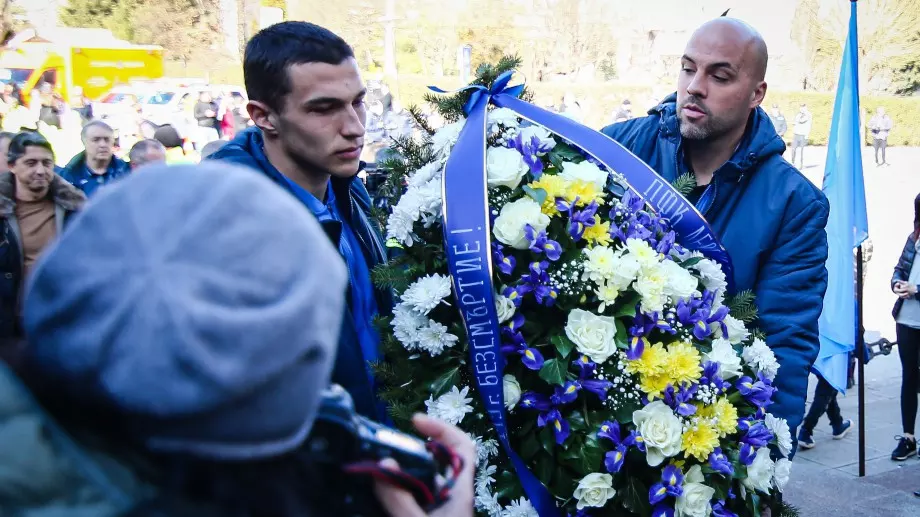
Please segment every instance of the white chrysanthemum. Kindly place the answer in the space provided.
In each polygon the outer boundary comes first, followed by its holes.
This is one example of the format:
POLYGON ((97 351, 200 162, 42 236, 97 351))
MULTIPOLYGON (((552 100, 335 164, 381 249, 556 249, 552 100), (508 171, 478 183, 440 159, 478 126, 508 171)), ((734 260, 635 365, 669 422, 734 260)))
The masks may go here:
POLYGON ((442 169, 442 164, 439 160, 428 164, 418 170, 409 176, 407 180, 407 184, 409 188, 421 187, 435 177, 440 176, 442 169))
POLYGON ((774 483, 779 491, 782 492, 788 483, 790 478, 792 462, 786 458, 782 458, 777 460, 774 466, 774 483))
POLYGON ((402 296, 402 302, 408 304, 418 313, 422 315, 426 315, 451 293, 451 288, 450 277, 438 274, 433 274, 421 278, 408 287, 402 296))
POLYGON ((393 310, 394 317, 391 323, 394 330, 394 335, 403 345, 408 350, 412 351, 417 348, 419 335, 418 332, 420 328, 428 324, 427 318, 418 314, 408 305, 404 303, 400 303, 393 310))
POLYGON ((626 248, 631 256, 639 263, 642 268, 654 267, 658 265, 663 256, 654 249, 644 240, 633 238, 629 238, 626 243, 626 248))
POLYGON ((448 332, 448 328, 442 324, 435 321, 429 320, 428 325, 419 329, 418 334, 417 347, 435 357, 441 354, 445 348, 453 347, 458 342, 458 337, 448 332))
POLYGON ((690 271, 682 267, 676 262, 669 260, 665 260, 660 263, 666 279, 664 294, 669 297, 671 302, 675 304, 680 300, 690 298, 694 293, 698 292, 698 279, 692 275, 690 271))
POLYGON ((512 503, 503 509, 501 513, 501 517, 539 517, 539 515, 531 504, 527 499, 522 497, 516 501, 512 501, 512 503))
POLYGON ((414 243, 413 226, 415 222, 419 220, 421 209, 422 199, 417 189, 409 189, 400 199, 387 221, 387 239, 393 239, 405 246, 410 246, 414 243))
POLYGON ((641 302, 642 311, 647 312, 661 312, 664 308, 664 304, 666 300, 665 294, 666 276, 663 269, 658 266, 643 267, 634 285, 635 290, 642 297, 641 302))
POLYGON ((748 477, 741 482, 747 489, 756 490, 766 494, 770 493, 774 472, 774 463, 770 457, 770 451, 768 447, 763 447, 758 449, 753 462, 747 469, 748 477))
POLYGON ((508 108, 499 108, 491 110, 488 114, 487 121, 490 133, 496 133, 501 132, 501 126, 506 129, 511 128, 517 128, 520 124, 518 116, 514 111, 508 108))
POLYGON ((477 492, 487 491, 495 481, 494 476, 497 472, 497 467, 493 465, 486 465, 476 471, 475 482, 475 488, 477 492))
POLYGON ((485 465, 488 460, 498 454, 498 443, 493 439, 483 440, 481 437, 468 433, 467 434, 474 443, 477 453, 477 465, 485 465))
POLYGON ((433 216, 440 216, 442 205, 442 199, 441 176, 436 176, 420 187, 414 189, 418 198, 419 211, 423 220, 433 216))
POLYGON ((638 278, 641 266, 633 255, 621 253, 618 254, 614 264, 613 273, 610 279, 617 289, 622 292, 629 288, 630 284, 638 278))
POLYGON ((762 373, 772 381, 778 372, 779 368, 779 364, 776 359, 774 352, 760 339, 755 339, 753 343, 743 349, 742 354, 744 361, 753 367, 758 373, 762 373))
POLYGON ((617 254, 612 248, 602 246, 588 247, 583 252, 586 258, 583 275, 584 279, 593 281, 599 285, 603 284, 608 278, 612 278, 616 268, 617 254))
POLYGON ((473 412, 473 408, 470 404, 473 399, 466 396, 469 394, 469 387, 465 387, 460 391, 455 385, 450 391, 435 399, 431 396, 425 403, 427 408, 428 415, 453 425, 458 425, 466 415, 473 412))
POLYGON ((477 491, 474 503, 477 511, 483 512, 491 517, 496 517, 500 516, 501 506, 498 500, 498 494, 493 493, 487 489, 487 490, 481 492, 477 491))
POLYGON ((457 141, 461 131, 465 123, 465 118, 459 121, 446 125, 436 132, 432 137, 432 149, 439 157, 445 157, 449 155, 452 147, 457 141))
POLYGON ((765 426, 773 433, 776 438, 778 451, 785 457, 788 457, 792 451, 792 438, 790 429, 786 420, 767 413, 765 419, 765 426))
MULTIPOLYGON (((702 258, 703 259, 691 268, 699 272, 704 287, 708 290, 716 293, 716 298, 719 303, 716 305, 721 305, 727 285, 726 276, 720 265, 713 260, 702 258)), ((702 253, 696 252, 691 256, 696 257, 702 257, 702 253)))

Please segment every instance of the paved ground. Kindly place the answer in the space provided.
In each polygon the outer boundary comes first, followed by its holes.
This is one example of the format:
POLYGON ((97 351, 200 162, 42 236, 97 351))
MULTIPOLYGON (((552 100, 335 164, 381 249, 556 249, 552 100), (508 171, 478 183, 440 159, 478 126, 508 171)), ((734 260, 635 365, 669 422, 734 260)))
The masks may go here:
MULTIPOLYGON (((866 368, 866 415, 867 477, 858 478, 858 436, 856 430, 843 440, 832 440, 826 418, 821 421, 815 435, 817 445, 814 449, 799 452, 795 460, 792 478, 786 494, 788 502, 798 506, 802 516, 879 517, 920 517, 920 500, 911 494, 920 488, 920 461, 912 459, 902 463, 894 463, 888 458, 896 443, 893 437, 901 433, 899 402, 900 365, 896 348, 892 355, 876 357, 866 368)), ((887 151, 891 167, 875 167, 871 148, 864 153, 865 177, 871 239, 874 245, 874 254, 868 268, 865 290, 865 323, 867 331, 874 331, 894 341, 894 324, 889 311, 895 299, 888 286, 891 274, 907 235, 912 229, 914 197, 920 193, 920 148, 892 148, 887 151)), ((808 148, 806 154, 804 173, 813 181, 821 186, 826 148, 808 148)), ((857 396, 855 388, 839 400, 845 418, 857 421, 857 396)))

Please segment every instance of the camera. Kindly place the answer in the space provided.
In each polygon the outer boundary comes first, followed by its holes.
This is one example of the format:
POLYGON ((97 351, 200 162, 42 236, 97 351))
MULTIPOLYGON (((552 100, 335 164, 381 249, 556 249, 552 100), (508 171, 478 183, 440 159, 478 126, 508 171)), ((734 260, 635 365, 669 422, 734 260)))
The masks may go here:
POLYGON ((350 517, 382 517, 386 515, 372 490, 373 479, 380 479, 404 488, 412 493, 422 508, 431 509, 443 501, 447 490, 438 486, 438 481, 444 477, 446 468, 437 448, 415 437, 372 421, 355 413, 351 397, 342 387, 334 385, 323 394, 320 409, 304 449, 313 464, 322 470, 327 495, 323 499, 329 502, 328 515, 340 515, 350 517), (398 463, 401 474, 397 476, 378 466, 378 461, 391 457, 398 463))

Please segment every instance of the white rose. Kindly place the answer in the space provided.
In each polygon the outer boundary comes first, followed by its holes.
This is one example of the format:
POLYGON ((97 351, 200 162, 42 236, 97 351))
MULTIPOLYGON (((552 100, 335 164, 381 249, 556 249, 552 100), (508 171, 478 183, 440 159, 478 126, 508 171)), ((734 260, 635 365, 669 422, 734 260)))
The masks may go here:
POLYGON ((496 238, 502 243, 517 249, 528 249, 530 245, 525 233, 525 226, 529 224, 537 232, 545 230, 551 219, 541 211, 541 206, 529 197, 526 197, 504 205, 494 223, 493 232, 496 238))
POLYGON ((774 481, 777 488, 782 493, 789 481, 791 472, 792 462, 785 458, 781 458, 774 464, 774 481))
POLYGON ((792 451, 792 439, 790 429, 786 420, 767 413, 765 417, 765 425, 774 435, 776 439, 779 451, 784 457, 788 457, 792 451))
POLYGON ((566 336, 575 344, 578 351, 596 363, 603 364, 609 357, 617 352, 617 347, 615 339, 616 333, 616 319, 612 317, 601 316, 579 309, 574 309, 569 314, 565 329, 566 336))
MULTIPOLYGON (((539 146, 548 151, 555 147, 556 142, 552 135, 553 134, 542 126, 532 125, 523 128, 520 130, 519 135, 524 143, 532 143, 534 136, 539 140, 539 146)), ((546 153, 536 153, 541 156, 546 153)))
POLYGON ((495 299, 495 303, 499 324, 509 321, 514 315, 516 311, 516 308, 513 301, 507 297, 497 293, 494 295, 495 299))
POLYGON ((487 151, 487 181, 489 188, 495 188, 500 186, 504 186, 513 189, 518 187, 524 175, 528 172, 529 168, 521 155, 517 150, 501 147, 490 147, 487 151))
POLYGON ((758 373, 762 373, 772 381, 778 372, 780 366, 776 359, 774 352, 767 346, 765 342, 759 339, 755 339, 753 343, 742 350, 742 358, 755 369, 758 373))
POLYGON ((676 304, 679 300, 690 298, 698 289, 699 281, 686 269, 682 267, 676 262, 669 260, 664 260, 661 264, 666 280, 664 290, 664 294, 669 297, 672 303, 676 304))
POLYGON ((457 141, 465 123, 465 118, 458 121, 444 126, 433 135, 432 140, 432 146, 434 151, 438 156, 445 157, 449 154, 452 147, 457 141))
POLYGON ((719 365, 718 374, 725 380, 740 376, 743 370, 741 358, 727 339, 719 338, 712 342, 712 351, 704 355, 706 361, 710 361, 719 365))
POLYGON ((654 467, 660 465, 666 458, 675 456, 681 452, 682 425, 680 420, 669 407, 660 400, 656 400, 640 410, 634 411, 633 416, 633 421, 644 441, 647 449, 646 457, 648 465, 654 467))
POLYGON ((519 125, 518 115, 512 110, 508 108, 498 108, 490 111, 487 119, 490 133, 495 133, 500 130, 499 125, 500 125, 506 128, 517 128, 519 125))
POLYGON ((505 374, 503 377, 503 392, 505 407, 509 410, 513 409, 518 403, 521 397, 521 389, 520 385, 514 376, 510 374, 505 374))
POLYGON ((710 502, 715 493, 715 489, 705 485, 705 480, 699 465, 694 465, 688 472, 685 477, 685 481, 682 487, 682 495, 677 498, 675 505, 675 517, 708 517, 711 512, 711 506, 710 502))
POLYGON ((616 495, 616 490, 612 487, 613 477, 609 474, 592 473, 584 477, 579 483, 573 495, 578 500, 576 508, 580 510, 586 507, 602 507, 611 499, 616 495))
POLYGON ((570 181, 582 181, 588 183, 594 184, 599 190, 603 190, 607 184, 608 178, 608 173, 589 161, 584 161, 579 163, 567 162, 563 162, 563 170, 560 176, 570 181))
POLYGON ((722 336, 721 326, 715 324, 718 336, 728 339, 733 344, 739 344, 746 340, 750 335, 743 322, 729 315, 724 318, 724 323, 728 331, 728 336, 722 336))
POLYGON ((744 486, 750 489, 759 491, 766 494, 770 493, 771 484, 774 472, 774 464, 770 457, 770 451, 768 447, 762 447, 757 452, 754 461, 747 469, 747 477, 743 481, 744 486))

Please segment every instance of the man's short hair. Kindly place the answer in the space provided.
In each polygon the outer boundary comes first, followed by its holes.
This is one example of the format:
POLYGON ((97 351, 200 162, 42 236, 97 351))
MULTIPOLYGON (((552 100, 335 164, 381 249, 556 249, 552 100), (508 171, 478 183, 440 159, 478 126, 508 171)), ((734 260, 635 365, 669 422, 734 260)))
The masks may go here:
POLYGON ((48 140, 38 132, 21 132, 14 135, 10 142, 7 158, 8 165, 13 165, 20 158, 25 155, 27 147, 41 147, 48 150, 54 157, 54 151, 52 146, 48 140))
POLYGON ((85 138, 87 133, 90 128, 95 127, 100 127, 105 129, 114 134, 114 129, 110 125, 105 122, 101 120, 93 120, 83 125, 81 132, 81 140, 85 138))
POLYGON ((129 160, 132 166, 139 166, 147 163, 147 153, 155 149, 160 149, 165 153, 166 149, 159 141, 151 139, 148 139, 139 141, 133 145, 129 152, 129 160))
POLYGON ((202 160, 210 156, 215 153, 223 147, 229 142, 225 140, 216 140, 210 142, 203 146, 200 152, 200 157, 202 160))
POLYGON ((249 99, 262 102, 278 111, 283 104, 283 97, 292 91, 289 75, 289 68, 294 65, 317 62, 337 65, 354 56, 354 51, 343 39, 327 29, 307 22, 289 21, 276 24, 263 29, 250 39, 246 46, 243 63, 245 84, 249 99))
POLYGON ((164 125, 157 128, 154 133, 154 139, 163 145, 166 149, 181 148, 183 144, 183 141, 176 128, 171 125, 164 125))

